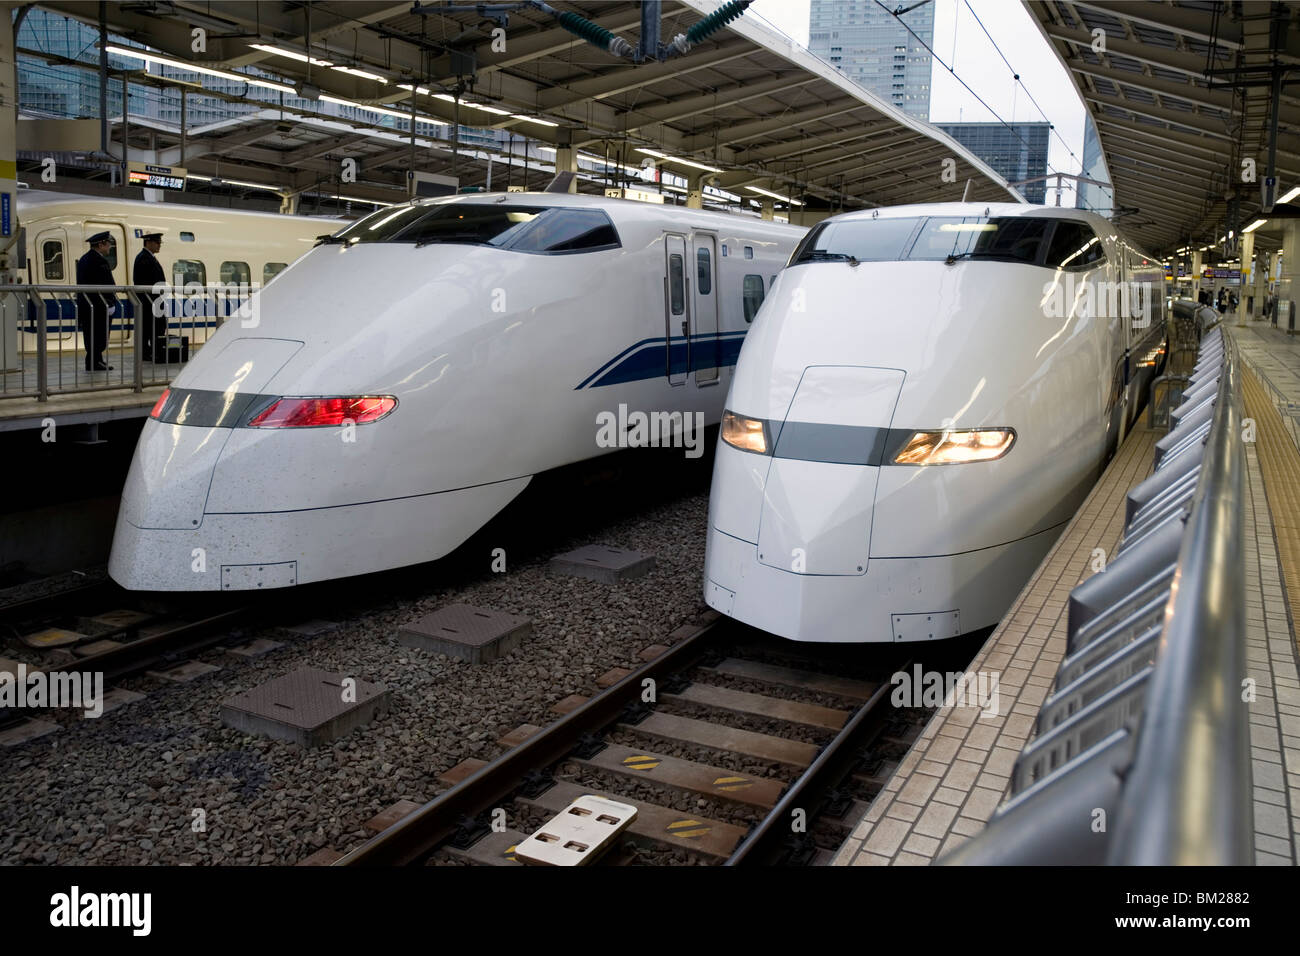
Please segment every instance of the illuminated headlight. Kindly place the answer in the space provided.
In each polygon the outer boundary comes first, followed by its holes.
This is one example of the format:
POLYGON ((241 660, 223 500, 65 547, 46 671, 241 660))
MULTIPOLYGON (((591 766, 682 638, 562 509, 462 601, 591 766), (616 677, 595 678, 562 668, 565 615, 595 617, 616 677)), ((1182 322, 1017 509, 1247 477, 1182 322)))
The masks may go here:
POLYGON ((1010 429, 972 430, 924 432, 916 432, 894 459, 894 464, 923 465, 952 464, 995 460, 1006 454, 1015 440, 1015 432, 1010 429))
POLYGON ((721 438, 727 444, 744 451, 760 454, 768 454, 770 446, 767 437, 764 421, 744 417, 725 410, 722 420, 721 429, 721 438))

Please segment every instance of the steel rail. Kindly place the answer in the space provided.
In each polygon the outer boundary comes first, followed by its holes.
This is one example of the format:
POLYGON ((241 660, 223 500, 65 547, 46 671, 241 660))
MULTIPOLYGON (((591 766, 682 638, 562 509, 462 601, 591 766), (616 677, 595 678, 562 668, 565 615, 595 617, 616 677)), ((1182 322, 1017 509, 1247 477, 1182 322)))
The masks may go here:
POLYGON ((528 772, 551 764, 567 755, 582 734, 597 731, 616 719, 626 705, 639 699, 644 680, 657 678, 683 668, 731 625, 730 618, 721 618, 714 621, 509 751, 336 861, 333 866, 382 866, 407 865, 419 861, 454 832, 460 819, 487 810, 516 790, 528 772))

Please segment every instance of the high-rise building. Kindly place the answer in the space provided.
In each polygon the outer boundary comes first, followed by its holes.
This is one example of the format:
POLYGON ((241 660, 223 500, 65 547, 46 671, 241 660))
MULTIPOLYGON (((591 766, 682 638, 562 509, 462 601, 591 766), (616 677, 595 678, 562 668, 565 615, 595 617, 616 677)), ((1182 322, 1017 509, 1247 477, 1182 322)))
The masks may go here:
POLYGON ((929 119, 931 56, 926 47, 933 43, 934 4, 923 4, 897 18, 872 0, 811 0, 809 49, 834 66, 850 78, 909 115, 925 120, 929 119))
MULTIPOLYGON (((978 122, 974 123, 936 123, 936 127, 946 133, 1011 183, 1048 175, 1047 163, 1050 124, 1046 122, 1018 123, 978 122)), ((1046 181, 1039 180, 1016 188, 1031 203, 1044 204, 1046 200, 1046 181)))
MULTIPOLYGON (((1082 153, 1082 177, 1109 184, 1111 182, 1094 121, 1090 115, 1085 114, 1085 135, 1082 153)), ((1114 204, 1114 188, 1093 185, 1089 183, 1078 183, 1076 206, 1108 217, 1113 214, 1114 204)))

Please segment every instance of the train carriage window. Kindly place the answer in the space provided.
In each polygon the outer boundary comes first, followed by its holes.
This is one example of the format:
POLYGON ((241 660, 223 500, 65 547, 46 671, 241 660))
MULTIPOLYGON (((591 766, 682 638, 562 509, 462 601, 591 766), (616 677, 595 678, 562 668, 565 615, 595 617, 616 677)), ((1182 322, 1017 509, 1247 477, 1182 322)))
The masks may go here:
POLYGON ((251 269, 247 263, 236 261, 223 261, 220 267, 220 279, 223 284, 251 285, 251 269))
POLYGON ((746 323, 751 323, 757 314, 764 299, 764 288, 762 275, 744 275, 742 296, 744 316, 746 323))
POLYGON ((185 231, 181 231, 179 234, 180 241, 185 242, 194 242, 195 240, 194 232, 185 231))
POLYGON ((418 246, 440 243, 483 245, 536 254, 561 254, 587 252, 618 247, 621 243, 613 223, 602 210, 559 207, 528 207, 498 203, 464 203, 459 202, 409 206, 381 210, 347 226, 330 238, 330 242, 346 244, 358 242, 413 242, 418 246))
POLYGON ((1068 220, 1056 221, 1056 227, 1049 248, 1046 263, 1048 267, 1069 270, 1090 268, 1105 259, 1105 253, 1100 240, 1089 226, 1080 222, 1068 220))
POLYGON ((267 262, 263 268, 263 277, 262 282, 264 286, 287 267, 287 263, 276 262, 267 262))
POLYGON ((710 251, 706 248, 697 248, 697 287, 699 295, 707 295, 711 293, 711 258, 710 251))
POLYGON ((50 240, 42 243, 42 270, 45 280, 62 280, 64 276, 64 253, 63 242, 56 240, 50 240))
POLYGON ((111 237, 109 250, 105 255, 111 270, 116 270, 118 265, 118 248, 116 239, 111 237))
POLYGON ((964 218, 934 217, 927 220, 906 258, 916 260, 941 260, 951 257, 989 259, 1035 264, 1039 261, 1039 254, 1051 220, 1034 217, 1015 216, 1011 217, 968 217, 964 218))
POLYGON ((206 285, 206 269, 202 261, 192 260, 177 260, 173 263, 171 274, 179 284, 193 284, 206 285))
POLYGON ((684 310, 684 261, 682 255, 674 253, 669 256, 669 279, 670 307, 672 315, 681 315, 684 310))
POLYGON ((744 259, 754 259, 754 251, 752 246, 743 246, 744 259))

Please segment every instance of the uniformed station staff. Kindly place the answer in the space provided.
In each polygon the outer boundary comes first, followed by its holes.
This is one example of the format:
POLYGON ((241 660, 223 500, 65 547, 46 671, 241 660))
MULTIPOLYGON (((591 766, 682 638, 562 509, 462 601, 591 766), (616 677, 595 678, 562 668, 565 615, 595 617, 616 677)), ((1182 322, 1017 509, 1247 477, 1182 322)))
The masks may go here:
MULTIPOLYGON (((85 367, 87 371, 104 371, 113 369, 104 360, 104 351, 107 343, 109 302, 113 294, 78 293, 77 321, 86 350, 85 367)), ((87 240, 91 248, 76 262, 76 284, 81 285, 115 285, 115 280, 107 257, 113 245, 111 234, 106 231, 92 235, 87 240)))
MULTIPOLYGON (((153 286, 166 281, 164 269, 156 257, 162 245, 162 233, 149 233, 142 236, 143 247, 134 260, 131 284, 139 286, 153 286)), ((166 330, 166 317, 155 318, 154 307, 159 296, 150 293, 140 292, 141 313, 137 326, 137 334, 143 335, 142 352, 144 361, 152 361, 152 353, 156 334, 166 330)))

